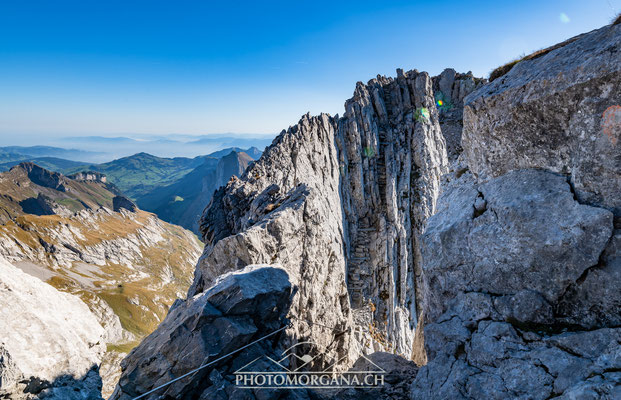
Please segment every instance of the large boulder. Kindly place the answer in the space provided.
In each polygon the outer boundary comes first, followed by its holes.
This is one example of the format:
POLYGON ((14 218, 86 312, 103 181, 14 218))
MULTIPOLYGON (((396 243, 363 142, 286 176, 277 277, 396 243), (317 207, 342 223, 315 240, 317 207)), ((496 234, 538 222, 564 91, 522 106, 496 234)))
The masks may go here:
POLYGON ((518 63, 506 75, 480 88, 465 99, 463 139, 462 144, 470 170, 479 178, 496 177, 514 169, 539 168, 569 175, 579 201, 604 207, 614 212, 616 217, 621 217, 621 147, 618 142, 621 131, 621 24, 605 27, 581 36, 576 40, 539 57, 518 63))
POLYGON ((0 398, 23 399, 45 398, 52 399, 101 399, 102 382, 98 370, 105 347, 103 338, 104 330, 85 304, 77 297, 61 292, 36 278, 26 274, 0 257, 0 398))
POLYGON ((509 73, 472 93, 465 100, 462 141, 464 165, 446 178, 436 214, 430 218, 422 238, 423 270, 427 282, 424 337, 428 364, 420 369, 412 386, 411 398, 492 399, 518 398, 523 399, 612 399, 621 398, 621 312, 621 247, 619 227, 621 192, 618 109, 621 102, 621 24, 590 32, 529 60, 518 63, 509 73))
MULTIPOLYGON (((139 345, 121 364, 123 372, 118 385, 110 399, 131 399, 187 373, 206 363, 217 359, 287 325, 285 318, 291 303, 292 285, 285 269, 263 265, 251 265, 239 271, 232 272, 219 278, 214 285, 203 292, 184 301, 178 299, 160 326, 139 345)), ((238 389, 234 384, 233 372, 259 357, 270 355, 276 360, 275 352, 280 336, 274 335, 260 342, 149 395, 146 399, 169 398, 199 398, 203 399, 255 398, 251 391, 238 389)))
MULTIPOLYGON (((599 258, 612 235, 612 213, 604 209, 580 204, 575 200, 565 177, 541 170, 522 170, 511 172, 482 184, 476 184, 465 176, 453 187, 445 191, 438 205, 438 213, 430 218, 423 239, 424 271, 429 283, 428 316, 431 321, 445 311, 447 304, 459 293, 485 293, 501 296, 537 297, 545 304, 556 304, 569 286, 579 280, 586 270, 598 264, 599 258)), ((516 297, 509 302, 513 308, 522 307, 527 310, 534 304, 520 304, 516 297)), ((534 314, 533 318, 542 316, 540 312, 534 314)), ((520 312, 507 309, 507 313, 520 312)))
POLYGON ((424 274, 428 283, 427 323, 425 327, 425 344, 429 363, 421 368, 412 386, 411 398, 494 399, 514 398, 545 399, 555 395, 569 398, 579 393, 586 398, 614 398, 619 394, 621 357, 620 346, 621 330, 618 326, 619 293, 614 291, 615 283, 582 285, 586 277, 599 276, 613 235, 613 214, 605 209, 581 204, 575 200, 565 177, 543 170, 517 170, 478 184, 468 172, 449 185, 439 200, 438 213, 430 218, 423 239, 424 274))

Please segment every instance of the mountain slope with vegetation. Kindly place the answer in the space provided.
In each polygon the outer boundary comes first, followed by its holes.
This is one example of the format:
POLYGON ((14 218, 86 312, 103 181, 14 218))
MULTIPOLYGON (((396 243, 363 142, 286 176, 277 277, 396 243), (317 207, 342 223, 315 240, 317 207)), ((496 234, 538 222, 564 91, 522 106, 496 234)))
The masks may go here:
POLYGON ((0 255, 17 267, 62 291, 77 296, 86 303, 105 330, 108 349, 100 370, 104 383, 104 391, 108 391, 118 375, 118 362, 135 345, 155 328, 164 317, 173 301, 186 291, 191 282, 194 263, 200 253, 200 243, 196 236, 180 227, 163 222, 153 214, 138 209, 100 174, 79 174, 69 177, 46 170, 31 163, 23 163, 0 175, 0 255))
POLYGON ((209 203, 215 190, 219 187, 225 185, 232 176, 240 177, 246 168, 254 160, 244 152, 233 151, 218 160, 215 166, 209 157, 206 162, 196 168, 172 185, 157 188, 135 199, 141 208, 155 213, 165 221, 179 225, 198 233, 199 231, 198 223, 204 209, 209 203))

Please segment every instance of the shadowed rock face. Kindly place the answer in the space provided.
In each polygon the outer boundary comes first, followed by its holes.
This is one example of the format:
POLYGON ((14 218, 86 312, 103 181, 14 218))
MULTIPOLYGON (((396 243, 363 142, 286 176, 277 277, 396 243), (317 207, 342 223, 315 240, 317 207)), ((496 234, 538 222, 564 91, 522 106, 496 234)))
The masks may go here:
POLYGON ((34 183, 41 186, 63 192, 67 190, 65 183, 65 177, 56 172, 49 171, 36 165, 37 164, 27 162, 19 164, 18 168, 24 169, 27 173, 29 179, 34 183))
POLYGON ((131 212, 136 212, 138 208, 137 208, 136 204, 126 197, 124 196, 115 196, 113 199, 113 211, 118 212, 120 212, 122 208, 131 212))

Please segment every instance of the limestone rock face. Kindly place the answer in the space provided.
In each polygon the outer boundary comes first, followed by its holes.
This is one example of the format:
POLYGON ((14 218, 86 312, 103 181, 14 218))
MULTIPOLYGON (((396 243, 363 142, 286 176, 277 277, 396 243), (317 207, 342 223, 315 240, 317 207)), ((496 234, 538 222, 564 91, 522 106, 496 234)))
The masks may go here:
POLYGON ((450 162, 454 162, 462 151, 461 142, 463 123, 463 117, 464 101, 465 97, 487 82, 488 80, 474 77, 471 72, 465 74, 457 73, 453 68, 447 68, 440 75, 433 78, 434 97, 438 111, 441 130, 446 141, 447 154, 450 162))
POLYGON ((54 398, 73 399, 101 399, 101 379, 98 373, 98 366, 105 350, 104 337, 104 330, 86 305, 78 297, 58 291, 51 286, 27 274, 0 258, 0 354, 0 397, 8 396, 13 399, 54 398))
MULTIPOLYGON (((213 361, 286 325, 285 316, 291 303, 292 285, 285 270, 267 265, 252 265, 240 270, 221 276, 214 285, 198 295, 176 303, 162 324, 137 347, 122 363, 123 374, 111 399, 131 399, 186 373, 206 363, 213 361)), ((252 391, 235 388, 232 373, 259 357, 267 355, 277 360, 275 348, 280 336, 274 335, 241 352, 226 358, 146 397, 147 399, 170 398, 181 399, 186 398, 217 399, 240 398, 255 398, 252 391)))
POLYGON ((116 195, 116 188, 88 176, 70 178, 48 171, 33 164, 22 164, 0 175, 0 256, 25 272, 62 291, 78 296, 86 303, 105 331, 104 341, 108 346, 101 365, 103 385, 103 395, 107 397, 112 391, 120 374, 119 362, 139 340, 154 330, 164 317, 175 299, 184 295, 191 283, 194 267, 201 250, 200 243, 192 233, 181 228, 164 222, 152 214, 137 209, 128 199, 116 195), (55 189, 61 183, 67 190, 61 192, 55 189))
MULTIPOLYGON (((298 124, 281 133, 256 163, 216 192, 200 223, 205 246, 187 299, 175 306, 160 329, 127 359, 117 397, 136 395, 200 364, 206 354, 222 354, 222 346, 206 352, 205 337, 222 338, 225 347, 233 335, 241 346, 263 331, 255 317, 264 313, 253 300, 237 306, 245 297, 243 289, 219 298, 217 287, 227 287, 217 277, 256 264, 280 264, 296 289, 291 302, 275 303, 274 315, 284 315, 286 309, 293 325, 270 346, 277 349, 306 340, 313 342, 323 355, 317 367, 335 364, 341 369, 349 368, 359 356, 372 353, 399 372, 391 392, 339 391, 342 398, 399 398, 409 391, 411 399, 477 399, 620 398, 621 356, 619 193, 619 156, 616 119, 605 116, 619 101, 619 51, 621 24, 591 32, 542 56, 518 64, 507 75, 488 84, 449 69, 433 79, 425 73, 397 71, 396 79, 382 77, 358 84, 341 117, 305 115, 298 124), (427 363, 417 370, 410 363, 378 351, 410 356, 415 344, 426 350, 419 360, 427 363), (234 318, 237 325, 223 332, 215 321, 234 318), (457 105, 453 110, 440 108, 449 102, 457 105), (403 379, 413 383, 404 392, 403 379), (459 147, 460 123, 464 128, 459 147)), ((188 395, 203 398, 274 398, 281 394, 242 393, 231 386, 230 367, 212 369, 202 382, 170 387, 169 397, 188 395)), ((282 394, 284 398, 321 398, 322 393, 282 394)))
POLYGON ((620 182, 619 150, 614 139, 617 126, 601 118, 607 107, 621 102, 619 80, 621 25, 593 31, 536 59, 518 63, 508 74, 475 91, 465 100, 462 168, 445 178, 436 214, 429 219, 422 239, 424 280, 427 284, 425 342, 428 364, 420 368, 412 387, 411 398, 492 399, 511 398, 614 399, 621 396, 621 313, 621 252, 618 227, 620 182))
POLYGON ((618 142, 621 134, 621 53, 618 48, 621 37, 621 25, 617 24, 599 29, 584 35, 577 40, 538 58, 518 63, 506 75, 475 91, 465 99, 463 141, 464 155, 472 172, 481 178, 498 176, 515 169, 540 168, 569 175, 579 201, 604 207, 614 212, 617 218, 621 217, 621 146, 618 142))
MULTIPOLYGON (((428 315, 432 321, 443 312, 450 301, 459 293, 486 293, 498 296, 518 296, 526 289, 531 292, 525 297, 540 296, 545 304, 556 304, 571 284, 577 281, 587 269, 598 264, 599 258, 610 238, 613 230, 612 213, 604 209, 579 204, 573 197, 565 177, 541 170, 517 170, 481 184, 468 181, 468 174, 462 177, 459 184, 445 191, 438 207, 438 213, 429 219, 423 240, 424 270, 429 282, 428 315), (479 213, 474 206, 479 198, 486 203, 485 209, 479 213)), ((507 304, 515 309, 505 311, 524 317, 524 313, 534 306, 530 303, 522 304, 513 297, 507 304)), ((539 309, 532 317, 543 316, 539 309)), ((521 322, 536 323, 532 319, 521 322)))
POLYGON ((418 313, 420 270, 418 239, 427 218, 433 213, 442 175, 448 171, 445 141, 440 128, 433 90, 433 80, 427 73, 398 71, 398 77, 394 79, 379 76, 365 85, 358 82, 353 97, 345 103, 345 115, 340 118, 304 116, 298 124, 284 131, 245 174, 215 193, 211 206, 204 215, 201 226, 206 245, 189 296, 199 293, 221 274, 254 263, 278 263, 286 269, 299 289, 292 306, 292 313, 299 318, 334 328, 334 332, 305 322, 297 322, 292 330, 293 336, 310 338, 321 347, 329 363, 339 360, 345 366, 354 362, 361 353, 383 350, 410 355, 418 313))

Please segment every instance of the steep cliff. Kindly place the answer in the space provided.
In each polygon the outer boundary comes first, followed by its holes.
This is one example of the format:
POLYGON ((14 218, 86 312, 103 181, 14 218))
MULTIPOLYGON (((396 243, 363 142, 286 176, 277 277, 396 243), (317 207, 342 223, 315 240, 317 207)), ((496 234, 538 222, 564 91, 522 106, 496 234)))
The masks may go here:
POLYGON ((621 132, 621 81, 621 25, 611 25, 583 35, 539 57, 520 62, 505 75, 480 88, 465 99, 462 145, 465 167, 447 178, 436 214, 430 218, 422 239, 424 276, 428 286, 425 335, 429 363, 420 370, 411 391, 413 399, 444 398, 615 399, 621 397, 621 254, 619 224, 619 202, 621 190, 621 150, 616 140, 621 132))
MULTIPOLYGON (((287 269, 301 288, 292 308, 298 317, 352 333, 334 337, 318 326, 300 322, 295 327, 298 337, 308 337, 324 346, 332 346, 330 362, 345 357, 344 365, 353 362, 359 354, 375 349, 410 355, 422 296, 420 290, 420 253, 418 241, 426 220, 433 212, 442 174, 448 172, 448 162, 431 78, 425 73, 399 71, 397 79, 378 77, 365 85, 358 83, 353 98, 346 102, 344 116, 340 118, 304 116, 300 122, 279 136, 260 159, 242 177, 217 192, 212 205, 203 218, 202 231, 207 244, 199 265, 190 295, 198 293, 221 273, 252 263, 280 263, 287 269)), ((446 90, 460 87, 461 79, 453 77, 446 90)))

